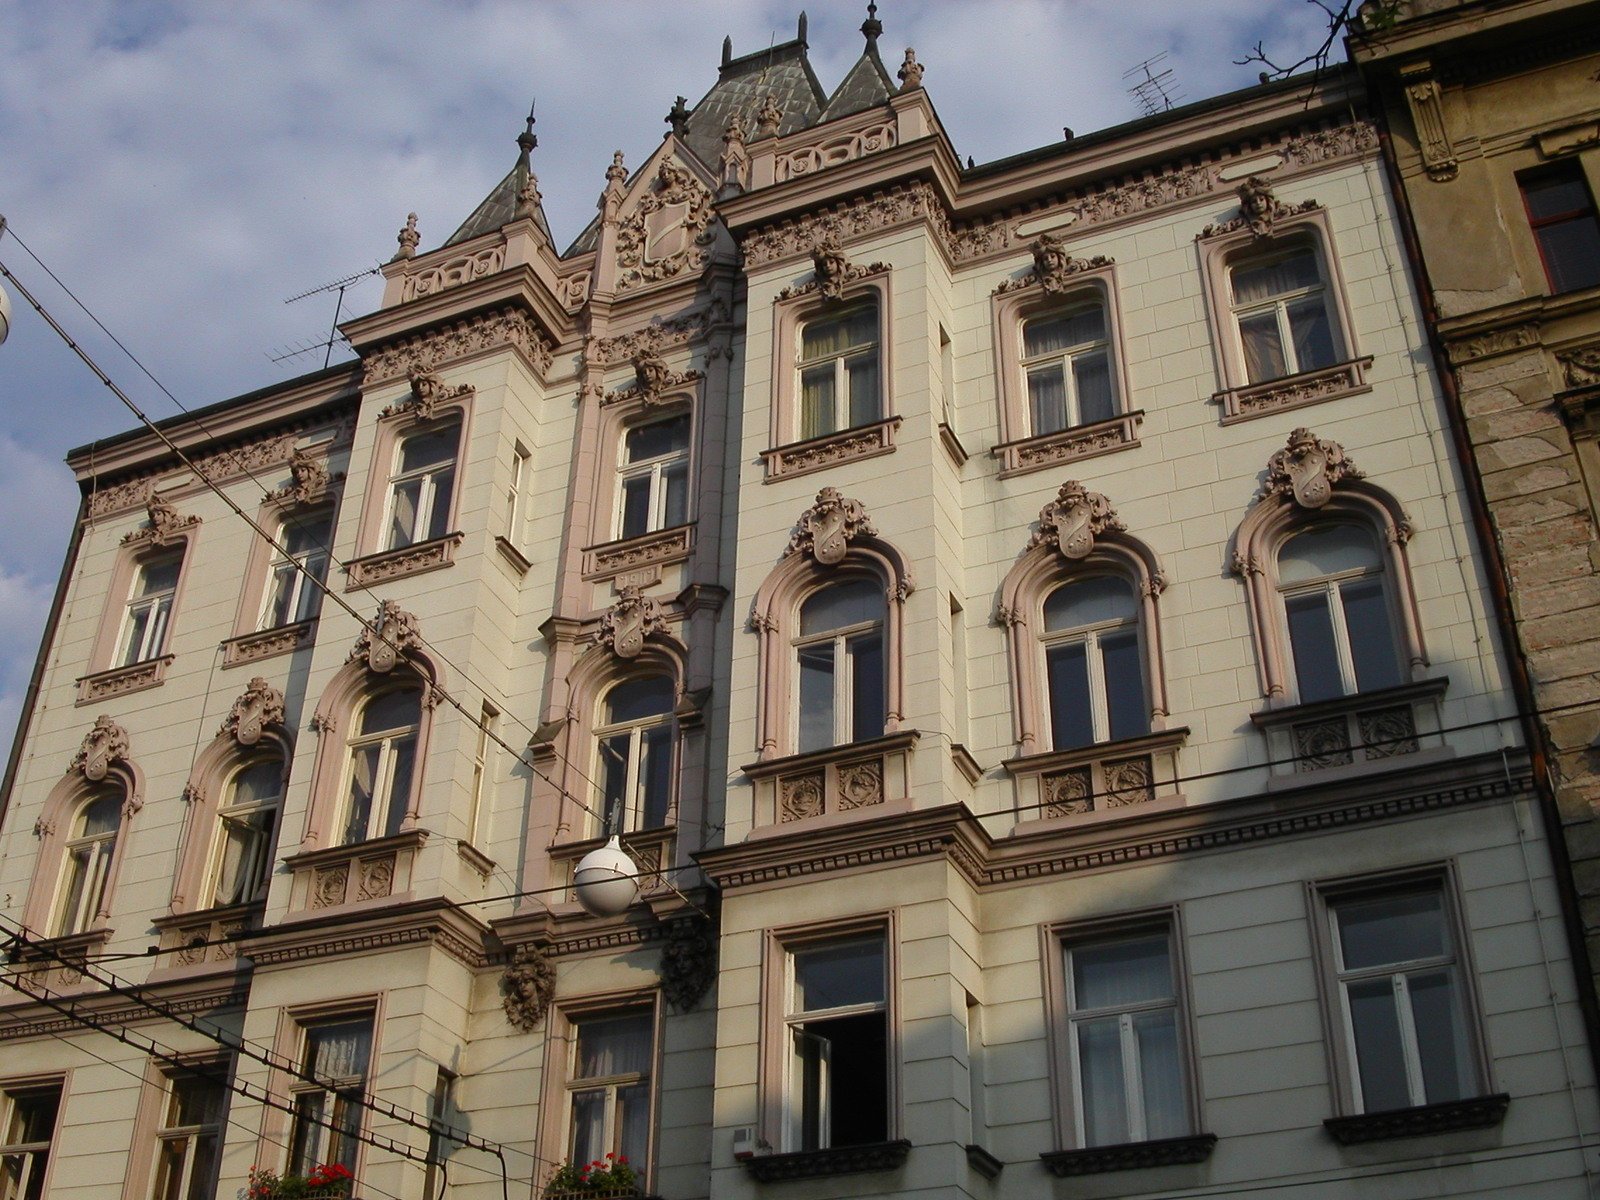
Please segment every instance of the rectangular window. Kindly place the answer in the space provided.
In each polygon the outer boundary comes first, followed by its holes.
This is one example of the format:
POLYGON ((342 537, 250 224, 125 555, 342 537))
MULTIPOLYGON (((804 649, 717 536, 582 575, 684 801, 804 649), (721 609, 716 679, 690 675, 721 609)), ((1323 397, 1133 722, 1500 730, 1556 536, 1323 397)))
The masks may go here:
POLYGON ((683 524, 688 520, 688 476, 690 449, 691 419, 687 414, 633 427, 623 437, 616 538, 625 539, 683 524))
POLYGON ((515 547, 520 546, 524 491, 528 485, 529 451, 518 441, 513 447, 510 465, 510 473, 504 500, 504 536, 515 547))
POLYGON ((143 558, 138 563, 130 591, 114 666, 127 666, 159 657, 164 652, 175 593, 184 554, 179 550, 143 558))
POLYGON ((471 789, 471 807, 466 841, 471 845, 481 847, 488 843, 488 828, 489 804, 492 793, 493 749, 494 745, 493 736, 497 727, 498 711, 485 702, 481 710, 473 763, 471 789))
POLYGON ((290 1083, 294 1112, 289 1171, 303 1176, 319 1165, 339 1164, 355 1172, 364 1112, 360 1098, 366 1086, 373 1040, 373 1022, 370 1014, 307 1023, 302 1030, 301 1070, 322 1080, 323 1087, 296 1080, 290 1083))
POLYGON ((567 1094, 569 1109, 569 1162, 579 1166, 611 1156, 625 1158, 642 1180, 647 1174, 651 1121, 651 1073, 654 1055, 654 1014, 647 1010, 575 1019, 567 1077, 567 1094))
POLYGON ((460 1142, 449 1136, 446 1131, 455 1127, 457 1111, 454 1095, 456 1076, 443 1067, 438 1067, 433 1091, 430 1096, 428 1117, 430 1126, 428 1154, 421 1200, 434 1200, 439 1195, 445 1159, 460 1142))
POLYGON ((156 1170, 151 1200, 207 1200, 213 1194, 220 1129, 226 1106, 226 1082, 220 1072, 198 1071, 170 1077, 157 1136, 156 1170))
POLYGON ((867 302, 836 315, 810 320, 802 328, 799 362, 799 440, 803 440, 878 421, 882 418, 881 385, 879 367, 879 322, 876 302, 867 302))
POLYGON ((879 934, 788 947, 784 1004, 785 1012, 783 1151, 800 1151, 888 1141, 890 1121, 889 1013, 885 937, 879 934))
POLYGON ((1530 226, 1538 248, 1551 294, 1558 294, 1600 285, 1600 220, 1580 162, 1569 160, 1554 167, 1518 177, 1530 226))
POLYGON ((1228 265, 1231 300, 1243 352, 1248 383, 1255 384, 1334 365, 1340 357, 1322 268, 1314 244, 1302 243, 1285 250, 1274 249, 1265 254, 1253 252, 1235 259, 1228 265))
POLYGON ((312 619, 318 614, 327 571, 332 534, 332 512, 325 511, 285 519, 279 526, 273 561, 269 571, 267 590, 258 628, 267 630, 312 619))
POLYGON ((56 1083, 7 1087, 0 1095, 0 1196, 7 1200, 39 1200, 43 1197, 46 1171, 62 1096, 62 1084, 56 1083))
POLYGON ((1066 940, 1063 946, 1067 1071, 1076 1138, 1080 1147, 1117 1145, 1185 1136, 1193 1132, 1189 1100, 1186 1042, 1170 923, 1066 940))
POLYGON ((1115 415, 1117 407, 1113 382, 1105 307, 1098 298, 1032 318, 1023 324, 1023 368, 1026 376, 1031 421, 1030 432, 1036 436, 1057 432, 1070 427, 1107 420, 1115 415))
POLYGON ((1354 1111, 1372 1113, 1454 1101, 1478 1095, 1482 1089, 1454 922, 1442 880, 1434 879, 1407 885, 1331 895, 1326 903, 1348 1088, 1354 1111))
POLYGON ((394 469, 390 479, 388 512, 382 549, 391 550, 442 537, 449 531, 461 426, 459 421, 449 421, 435 428, 418 431, 402 439, 396 448, 394 469))

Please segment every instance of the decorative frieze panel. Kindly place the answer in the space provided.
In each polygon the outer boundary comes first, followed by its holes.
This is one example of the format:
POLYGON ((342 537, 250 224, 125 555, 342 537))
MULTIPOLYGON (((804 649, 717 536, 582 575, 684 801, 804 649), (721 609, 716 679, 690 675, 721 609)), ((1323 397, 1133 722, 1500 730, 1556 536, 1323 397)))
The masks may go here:
POLYGON ((1163 808, 1182 801, 1177 789, 1177 752, 1187 737, 1187 728, 1177 728, 1122 741, 1016 758, 1002 764, 1014 780, 1018 819, 1022 823, 1114 815, 1162 801, 1163 808))
POLYGON ((654 532, 634 538, 604 544, 584 550, 583 578, 591 581, 614 577, 624 572, 681 561, 688 556, 693 544, 693 526, 685 525, 654 532))
POLYGON ((1000 477, 1021 474, 1139 446, 1138 432, 1144 414, 1141 409, 1103 421, 1072 427, 1054 433, 998 444, 990 452, 1001 461, 1000 477))
POLYGON ((1438 703, 1447 681, 1439 679, 1251 715, 1251 720, 1266 736, 1274 775, 1296 777, 1336 768, 1376 769, 1391 759, 1404 766, 1406 758, 1442 744, 1437 737, 1439 726, 1438 703))
POLYGON ((757 789, 758 820, 782 831, 785 826, 834 818, 871 817, 908 796, 909 755, 917 736, 913 731, 745 767, 757 789))
POLYGON ((456 532, 440 538, 350 560, 345 567, 347 575, 346 591, 354 591, 379 583, 451 566, 457 549, 465 534, 456 532))
POLYGON ((77 681, 77 705, 81 706, 111 699, 160 686, 175 656, 169 654, 141 662, 80 677, 77 681))
POLYGON ((587 357, 596 366, 608 367, 646 356, 661 356, 666 352, 704 338, 713 326, 726 322, 729 318, 725 303, 718 297, 714 297, 707 307, 662 320, 657 320, 640 329, 613 336, 595 338, 588 344, 587 357))
POLYGON ((505 244, 501 243, 472 253, 454 256, 422 269, 407 273, 402 282, 401 303, 407 302, 445 291, 500 272, 504 268, 505 244))
POLYGON ((283 860, 293 875, 290 910, 311 912, 357 904, 374 903, 409 894, 415 859, 428 835, 421 830, 366 842, 299 853, 283 860))
POLYGON ((309 647, 316 622, 308 621, 250 633, 224 641, 221 645, 223 652, 222 666, 226 668, 254 663, 309 647))
POLYGON ((823 169, 894 147, 897 143, 896 123, 892 120, 879 123, 808 146, 803 146, 779 155, 775 163, 775 181, 780 182, 806 175, 814 174, 823 169))
POLYGON ((670 159, 663 159, 648 192, 637 203, 631 214, 620 222, 617 235, 617 290, 619 294, 653 283, 700 271, 708 261, 715 236, 710 226, 715 215, 713 199, 709 191, 689 170, 670 159))
POLYGON ((496 312, 477 314, 419 335, 397 339, 372 350, 363 357, 364 381, 367 387, 377 386, 418 373, 430 372, 448 363, 476 354, 508 346, 520 350, 542 374, 549 372, 552 359, 550 345, 531 316, 520 308, 507 308, 496 312))
POLYGON ((1365 357, 1318 370, 1258 384, 1224 390, 1213 395, 1212 401, 1222 407, 1221 423, 1226 425, 1330 400, 1364 393, 1373 390, 1365 377, 1373 359, 1365 357))
POLYGON ((192 969, 207 968, 231 969, 239 957, 238 937, 259 924, 261 904, 249 904, 156 918, 153 922, 159 932, 160 966, 192 969))
POLYGON ((894 436, 901 423, 901 417, 895 416, 873 423, 762 451, 761 456, 765 465, 765 481, 770 481, 825 469, 844 462, 893 452, 895 445, 894 436))

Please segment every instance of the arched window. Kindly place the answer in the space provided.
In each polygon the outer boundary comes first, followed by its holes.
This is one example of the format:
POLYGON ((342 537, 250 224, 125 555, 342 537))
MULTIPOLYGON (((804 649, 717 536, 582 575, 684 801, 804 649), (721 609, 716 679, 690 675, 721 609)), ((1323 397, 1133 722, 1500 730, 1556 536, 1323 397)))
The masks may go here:
POLYGON ((208 908, 248 903, 265 894, 271 870, 284 782, 284 765, 280 759, 267 757, 242 767, 230 777, 219 810, 202 904, 208 908))
POLYGON ((1365 525, 1341 523, 1314 526, 1292 535, 1278 551, 1278 577, 1298 698, 1306 703, 1399 685, 1405 680, 1396 648, 1395 629, 1385 583, 1383 563, 1373 532, 1365 525))
POLYGON ((887 716, 884 641, 886 606, 882 586, 872 579, 849 579, 814 592, 801 603, 795 641, 797 737, 798 752, 804 753, 882 736, 887 716))
POLYGON ((1061 750, 1150 733, 1150 714, 1140 640, 1140 602, 1130 581, 1117 575, 1095 575, 1067 581, 1047 595, 1043 607, 1043 642, 1052 748, 1061 750))
POLYGON ((1026 375, 1030 420, 1029 433, 1034 436, 1058 432, 1069 427, 1111 419, 1118 410, 1105 305, 1098 290, 1090 289, 1066 305, 1028 318, 1022 326, 1022 366, 1026 375))
POLYGON ((347 845, 399 833, 406 817, 413 788, 422 705, 421 689, 403 686, 376 694, 361 707, 348 747, 347 779, 343 808, 337 821, 339 844, 347 845))
POLYGON ((597 780, 604 833, 622 833, 665 826, 672 807, 676 780, 677 732, 673 715, 677 688, 671 676, 654 675, 623 680, 608 690, 602 699, 596 725, 597 780))
POLYGON ((109 787, 98 790, 80 804, 73 816, 64 849, 56 902, 50 925, 51 936, 67 936, 86 932, 94 928, 106 905, 110 874, 121 826, 123 798, 119 789, 109 787))
POLYGON ((454 419, 416 430, 401 439, 395 449, 394 465, 390 477, 382 549, 391 550, 442 537, 449 531, 458 452, 461 438, 461 421, 454 419))
POLYGON ((879 362, 880 321, 875 297, 854 302, 843 311, 822 314, 805 322, 801 329, 797 369, 799 374, 798 437, 803 440, 874 422, 883 417, 879 362))

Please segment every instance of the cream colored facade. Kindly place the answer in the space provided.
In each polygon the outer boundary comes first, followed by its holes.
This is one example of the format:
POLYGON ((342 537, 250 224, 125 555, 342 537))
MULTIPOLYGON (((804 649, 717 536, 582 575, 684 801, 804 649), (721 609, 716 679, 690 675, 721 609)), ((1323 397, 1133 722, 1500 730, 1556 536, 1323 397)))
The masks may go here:
POLYGON ((1352 75, 1271 85, 974 169, 958 164, 909 51, 896 81, 868 49, 832 96, 815 88, 804 38, 722 64, 718 83, 636 170, 612 163, 593 226, 564 254, 550 244, 529 151, 455 236, 427 253, 408 223, 378 311, 344 326, 360 361, 220 405, 164 429, 193 467, 143 430, 74 453, 85 501, 0 831, 5 923, 26 928, 0 1028, 7 1113, 59 1094, 48 1143, 7 1146, 58 1197, 154 1196, 195 1144, 219 1143, 215 1195, 234 1195, 253 1164, 281 1169, 345 1095, 358 1197, 535 1194, 578 1146, 643 1147, 641 1190, 660 1196, 1588 1195, 1596 1094, 1556 886, 1458 465, 1371 124, 1352 75), (599 843, 615 795, 643 894, 621 918, 588 917, 570 895, 572 864, 599 843), (314 618, 272 589, 279 559, 231 506, 284 539, 333 511, 328 594, 314 618), (280 760, 287 780, 261 899, 225 835, 248 822, 242 770, 280 760), (163 1107, 196 1055, 234 1081, 225 1118, 181 1127, 163 1107), (1357 961, 1360 931, 1405 928, 1421 951, 1357 961), (245 1039, 237 1055, 152 1006, 245 1039), (1286 615, 1315 611, 1328 631, 1308 642, 1286 615), (428 1116, 477 1141, 429 1139, 428 1116))

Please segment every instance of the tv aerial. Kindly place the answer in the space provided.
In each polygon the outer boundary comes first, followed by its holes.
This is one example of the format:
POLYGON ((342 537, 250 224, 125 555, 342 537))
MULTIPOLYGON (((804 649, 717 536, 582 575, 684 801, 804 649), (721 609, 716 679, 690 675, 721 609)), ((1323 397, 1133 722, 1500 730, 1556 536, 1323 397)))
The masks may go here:
POLYGON ((284 304, 291 304, 311 297, 337 291, 336 305, 330 330, 326 339, 293 344, 276 353, 269 353, 269 358, 274 364, 320 349, 325 350, 324 367, 330 365, 332 349, 341 338, 338 327, 346 291, 368 278, 379 273, 380 268, 376 266, 308 290, 285 300, 284 304))
POLYGON ((1126 89, 1139 105, 1143 116, 1150 117, 1164 111, 1169 111, 1184 97, 1176 88, 1175 76, 1172 68, 1160 65, 1169 57, 1166 51, 1135 65, 1123 74, 1124 81, 1133 78, 1137 81, 1126 89))

